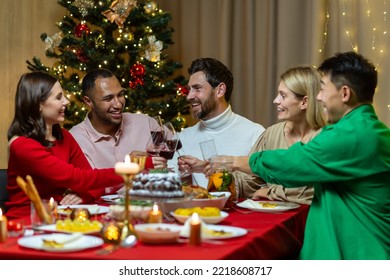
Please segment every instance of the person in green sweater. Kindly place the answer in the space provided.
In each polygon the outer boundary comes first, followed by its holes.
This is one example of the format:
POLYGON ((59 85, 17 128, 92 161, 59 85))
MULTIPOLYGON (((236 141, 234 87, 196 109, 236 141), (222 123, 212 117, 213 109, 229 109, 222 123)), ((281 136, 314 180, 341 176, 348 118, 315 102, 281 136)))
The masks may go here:
POLYGON ((293 145, 288 149, 257 152, 247 157, 234 157, 234 169, 256 174, 266 181, 279 184, 291 188, 306 185, 314 185, 314 196, 307 220, 303 245, 299 259, 348 259, 352 260, 365 259, 390 259, 390 129, 379 120, 372 105, 375 89, 377 85, 377 72, 373 64, 362 56, 353 52, 338 53, 323 62, 318 69, 322 75, 320 92, 317 96, 327 113, 329 124, 322 129, 321 133, 306 144, 299 142, 293 145))

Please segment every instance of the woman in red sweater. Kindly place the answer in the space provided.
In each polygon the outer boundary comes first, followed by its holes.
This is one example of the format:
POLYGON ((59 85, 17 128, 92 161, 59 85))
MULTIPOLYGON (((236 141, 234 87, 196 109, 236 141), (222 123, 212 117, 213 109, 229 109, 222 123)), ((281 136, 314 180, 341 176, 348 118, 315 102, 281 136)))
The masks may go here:
POLYGON ((52 197, 61 204, 64 194, 70 191, 77 193, 84 203, 91 202, 103 194, 105 187, 116 186, 124 182, 122 177, 115 174, 114 169, 92 169, 77 143, 70 133, 59 125, 65 120, 65 110, 69 102, 65 96, 59 82, 46 72, 31 72, 23 75, 18 84, 15 99, 15 115, 8 131, 9 150, 8 173, 8 184, 9 200, 6 204, 7 208, 7 217, 11 218, 25 217, 30 214, 30 200, 16 183, 16 176, 24 178, 28 175, 32 177, 39 193, 42 198, 50 199, 52 197))

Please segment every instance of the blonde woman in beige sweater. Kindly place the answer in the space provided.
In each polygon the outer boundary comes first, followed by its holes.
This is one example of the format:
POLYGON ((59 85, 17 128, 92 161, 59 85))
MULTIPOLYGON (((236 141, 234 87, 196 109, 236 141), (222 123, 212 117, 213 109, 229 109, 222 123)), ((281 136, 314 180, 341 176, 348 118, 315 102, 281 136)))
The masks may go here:
MULTIPOLYGON (((273 102, 276 107, 278 119, 280 122, 269 127, 259 138, 252 148, 250 154, 258 151, 278 149, 286 149, 296 142, 306 143, 316 136, 325 124, 325 120, 322 107, 315 98, 320 90, 320 75, 313 67, 307 66, 299 66, 288 70, 281 75, 277 95, 273 102)), ((236 171, 234 174, 236 185, 240 197, 261 198, 267 198, 271 200, 287 201, 305 204, 311 204, 314 191, 312 187, 308 186, 287 189, 282 186, 263 182, 259 177, 236 171)), ((283 161, 279 164, 283 165, 283 161)))

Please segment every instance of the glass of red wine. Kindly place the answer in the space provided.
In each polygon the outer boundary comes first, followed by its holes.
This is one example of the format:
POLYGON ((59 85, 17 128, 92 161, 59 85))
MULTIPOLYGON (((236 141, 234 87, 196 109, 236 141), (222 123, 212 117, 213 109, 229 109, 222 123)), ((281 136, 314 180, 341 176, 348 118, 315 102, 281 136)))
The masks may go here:
POLYGON ((164 149, 165 141, 165 133, 160 116, 156 116, 149 119, 149 125, 151 136, 147 144, 146 149, 147 154, 151 156, 160 156, 160 151, 164 149))
POLYGON ((179 139, 178 134, 175 129, 171 122, 169 122, 164 124, 164 128, 165 140, 164 146, 162 150, 160 150, 159 155, 164 158, 168 160, 172 159, 174 155, 175 151, 179 150, 182 146, 182 144, 180 140, 179 139))

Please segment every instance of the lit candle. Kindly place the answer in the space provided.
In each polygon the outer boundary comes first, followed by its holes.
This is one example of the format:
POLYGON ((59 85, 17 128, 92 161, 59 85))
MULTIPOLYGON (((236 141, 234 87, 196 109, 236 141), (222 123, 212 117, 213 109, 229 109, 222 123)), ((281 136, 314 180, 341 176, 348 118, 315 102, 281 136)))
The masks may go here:
POLYGON ((8 226, 7 219, 3 214, 1 207, 0 209, 0 243, 5 242, 7 239, 8 232, 7 228, 8 226))
POLYGON ((48 212, 49 210, 49 215, 51 216, 53 220, 52 221, 53 223, 57 220, 58 216, 57 207, 57 203, 52 196, 49 201, 49 207, 48 212))
POLYGON ((162 212, 158 209, 158 205, 156 204, 153 205, 153 209, 149 214, 148 223, 162 223, 162 212))
POLYGON ((117 162, 115 165, 115 171, 117 174, 126 175, 130 175, 139 173, 140 169, 139 165, 130 161, 130 156, 128 155, 125 156, 125 161, 123 162, 117 162))
POLYGON ((190 223, 190 231, 189 244, 193 246, 200 246, 201 242, 201 224, 199 218, 198 213, 193 213, 190 223))

